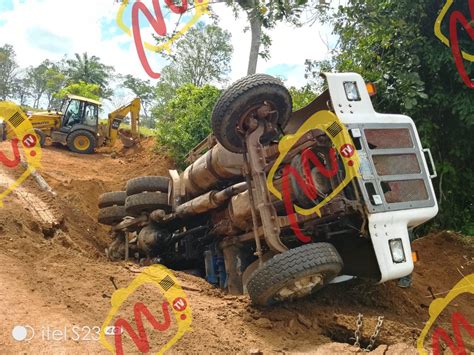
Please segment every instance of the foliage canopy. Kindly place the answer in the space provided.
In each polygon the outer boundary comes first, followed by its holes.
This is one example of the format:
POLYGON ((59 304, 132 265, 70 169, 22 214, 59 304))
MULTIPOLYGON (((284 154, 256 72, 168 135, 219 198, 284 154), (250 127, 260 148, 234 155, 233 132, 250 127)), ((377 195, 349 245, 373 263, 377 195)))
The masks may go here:
MULTIPOLYGON (((378 111, 407 114, 414 119, 424 146, 432 149, 439 177, 433 181, 439 201, 440 213, 434 222, 436 227, 451 228, 473 233, 473 219, 474 171, 465 168, 472 165, 473 158, 474 114, 474 92, 464 85, 457 71, 451 51, 436 38, 433 30, 435 21, 441 9, 441 3, 425 0, 417 1, 405 0, 350 0, 347 6, 341 7, 331 20, 340 39, 332 64, 336 71, 352 71, 360 73, 366 80, 377 83, 378 93, 374 100, 374 105, 378 111)), ((458 28, 461 48, 474 53, 474 42, 470 41, 464 29, 458 28)), ((453 5, 467 16, 469 12, 467 2, 453 5)), ((466 69, 472 78, 474 72, 474 63, 465 62, 466 69)), ((312 66, 319 63, 307 63, 310 70, 312 66)), ((445 20, 442 31, 447 32, 445 20)))
POLYGON ((166 146, 172 158, 174 158, 178 166, 183 167, 186 154, 196 145, 211 133, 211 124, 210 120, 213 108, 220 94, 220 90, 212 86, 208 85, 198 87, 192 84, 185 84, 177 90, 175 97, 166 104, 165 109, 168 115, 175 118, 172 120, 159 120, 157 125, 159 145, 166 146))

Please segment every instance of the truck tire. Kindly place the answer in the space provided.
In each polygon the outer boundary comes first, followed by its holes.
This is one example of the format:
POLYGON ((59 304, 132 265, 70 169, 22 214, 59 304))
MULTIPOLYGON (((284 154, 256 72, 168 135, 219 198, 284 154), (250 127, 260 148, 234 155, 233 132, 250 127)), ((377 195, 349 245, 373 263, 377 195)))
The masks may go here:
POLYGON ((83 154, 89 154, 93 153, 96 147, 96 137, 91 132, 84 130, 77 130, 68 135, 67 140, 67 147, 72 151, 76 153, 83 154))
POLYGON ((101 208, 109 207, 114 206, 123 206, 125 205, 125 201, 127 196, 125 191, 118 191, 114 192, 108 192, 103 194, 99 196, 98 203, 98 207, 101 208))
POLYGON ((170 212, 171 208, 168 202, 168 198, 167 194, 159 192, 145 192, 129 196, 126 199, 125 205, 125 209, 128 214, 132 216, 138 216, 145 212, 151 212, 157 209, 161 209, 166 212, 170 212))
POLYGON ((343 261, 334 246, 328 243, 313 243, 298 247, 277 255, 265 263, 251 275, 247 287, 250 298, 254 304, 266 306, 281 301, 302 297, 307 295, 321 288, 328 282, 339 274, 343 267, 343 261))
POLYGON ((46 140, 46 134, 44 132, 39 129, 35 128, 34 131, 37 136, 39 140, 39 143, 41 148, 45 146, 46 140))
POLYGON ((239 128, 241 117, 251 109, 260 107, 265 102, 269 103, 278 114, 277 123, 281 128, 285 127, 292 113, 292 101, 291 96, 281 81, 271 76, 264 74, 255 74, 243 78, 239 80, 223 92, 215 106, 212 115, 212 127, 214 134, 219 142, 228 150, 232 152, 239 153, 244 152, 244 135, 238 130, 246 130, 242 127, 239 128))
POLYGON ((112 226, 117 224, 121 222, 123 218, 127 216, 127 214, 124 206, 112 206, 108 207, 102 208, 99 211, 98 218, 98 222, 105 225, 109 225, 112 226))
POLYGON ((144 192, 161 192, 168 193, 170 179, 166 177, 158 176, 145 176, 143 177, 139 177, 132 179, 127 182, 126 189, 127 196, 138 194, 144 192))

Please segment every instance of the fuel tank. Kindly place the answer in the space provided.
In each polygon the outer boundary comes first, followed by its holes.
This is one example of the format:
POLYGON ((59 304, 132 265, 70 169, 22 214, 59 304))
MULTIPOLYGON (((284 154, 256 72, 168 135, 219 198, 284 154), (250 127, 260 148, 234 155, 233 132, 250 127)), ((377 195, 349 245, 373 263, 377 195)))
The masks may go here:
POLYGON ((182 175, 182 180, 184 183, 186 195, 189 199, 205 193, 220 185, 229 185, 242 177, 242 169, 244 165, 243 154, 232 153, 224 148, 219 144, 217 144, 199 158, 192 164, 188 166, 182 175))

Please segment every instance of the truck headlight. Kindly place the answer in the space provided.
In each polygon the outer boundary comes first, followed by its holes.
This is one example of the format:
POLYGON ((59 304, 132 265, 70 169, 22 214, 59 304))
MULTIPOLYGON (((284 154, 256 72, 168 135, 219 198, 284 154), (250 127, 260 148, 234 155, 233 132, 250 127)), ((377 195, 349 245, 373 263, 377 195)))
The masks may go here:
POLYGON ((398 238, 399 239, 391 239, 389 240, 389 244, 393 262, 396 263, 401 263, 406 261, 406 260, 403 247, 402 239, 398 238))
POLYGON ((348 101, 359 101, 361 100, 357 84, 355 81, 351 81, 349 82, 345 82, 343 83, 346 96, 348 101))

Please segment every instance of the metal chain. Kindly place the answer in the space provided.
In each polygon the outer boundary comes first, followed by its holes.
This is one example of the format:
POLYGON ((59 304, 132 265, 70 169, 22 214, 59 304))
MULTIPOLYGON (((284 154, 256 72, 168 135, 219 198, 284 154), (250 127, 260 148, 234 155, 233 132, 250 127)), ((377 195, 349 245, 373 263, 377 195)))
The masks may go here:
POLYGON ((363 324, 363 315, 359 313, 358 316, 356 323, 356 327, 357 326, 354 334, 355 336, 355 341, 354 346, 360 347, 360 341, 361 331, 363 324))
POLYGON ((371 351, 380 332, 383 324, 384 316, 379 316, 377 322, 374 333, 370 338, 370 342, 365 351, 371 351))
POLYGON ((361 348, 360 343, 361 332, 363 325, 363 315, 359 313, 356 322, 356 329, 354 334, 355 336, 355 341, 354 346, 356 346, 360 348, 364 351, 366 352, 370 352, 373 348, 375 343, 382 328, 383 324, 384 316, 379 316, 377 322, 373 335, 370 337, 369 344, 366 348, 361 348))

